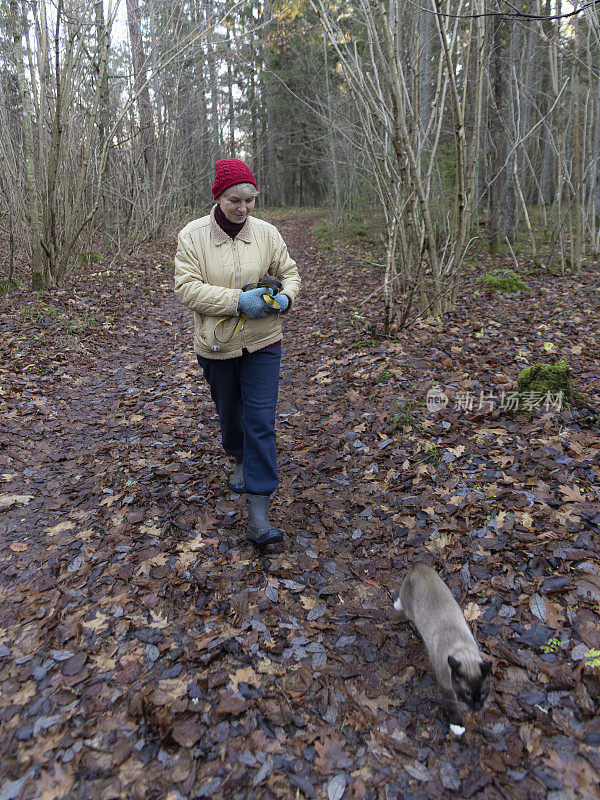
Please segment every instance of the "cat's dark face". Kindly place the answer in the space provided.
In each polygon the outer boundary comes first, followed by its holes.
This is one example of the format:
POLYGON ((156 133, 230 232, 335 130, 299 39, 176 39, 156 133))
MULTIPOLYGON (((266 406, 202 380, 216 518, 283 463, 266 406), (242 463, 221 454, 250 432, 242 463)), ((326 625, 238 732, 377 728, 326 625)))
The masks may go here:
POLYGON ((483 661, 478 664, 478 668, 470 670, 468 674, 462 663, 450 655, 447 661, 450 667, 452 684, 457 699, 463 702, 471 709, 477 711, 481 709, 490 691, 490 675, 492 663, 488 661, 483 661))

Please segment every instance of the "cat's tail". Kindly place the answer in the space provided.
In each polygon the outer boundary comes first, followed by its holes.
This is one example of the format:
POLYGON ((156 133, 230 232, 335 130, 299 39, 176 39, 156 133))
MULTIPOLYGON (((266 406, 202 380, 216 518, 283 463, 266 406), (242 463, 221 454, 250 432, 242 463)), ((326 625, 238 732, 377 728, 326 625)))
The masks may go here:
POLYGON ((394 609, 398 611, 402 611, 403 610, 402 606, 401 599, 399 596, 394 603, 394 609))

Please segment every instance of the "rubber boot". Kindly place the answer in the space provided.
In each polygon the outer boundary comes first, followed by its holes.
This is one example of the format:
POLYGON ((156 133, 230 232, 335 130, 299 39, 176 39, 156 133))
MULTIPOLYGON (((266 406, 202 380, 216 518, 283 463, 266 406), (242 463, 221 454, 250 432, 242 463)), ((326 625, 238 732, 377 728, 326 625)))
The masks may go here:
POLYGON ((243 477, 243 459, 236 459, 236 465, 233 474, 229 480, 228 484, 231 491, 239 494, 245 492, 245 489, 243 477))
POLYGON ((246 494, 246 502, 248 513, 248 524, 245 534, 247 539, 256 545, 263 546, 280 542, 283 540, 283 534, 279 529, 271 527, 268 518, 270 495, 264 495, 246 494))

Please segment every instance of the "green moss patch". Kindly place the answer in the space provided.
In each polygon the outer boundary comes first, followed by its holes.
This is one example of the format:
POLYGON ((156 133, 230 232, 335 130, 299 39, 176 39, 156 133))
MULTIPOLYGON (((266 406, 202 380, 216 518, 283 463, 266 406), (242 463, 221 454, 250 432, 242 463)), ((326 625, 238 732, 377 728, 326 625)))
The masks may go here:
POLYGON ((554 364, 541 364, 528 366, 519 375, 517 379, 517 390, 520 402, 520 408, 526 410, 532 410, 545 404, 559 404, 563 407, 577 407, 584 405, 581 396, 574 388, 572 384, 570 367, 564 362, 558 362, 554 364))
POLYGON ((20 284, 16 279, 10 278, 5 279, 0 279, 0 295, 3 295, 14 289, 20 289, 20 284))
POLYGON ((511 270, 503 270, 492 273, 485 273, 477 278, 477 284, 484 288, 492 291, 515 292, 529 289, 529 287, 521 278, 518 274, 511 270))
POLYGON ((79 264, 81 267, 86 266, 97 263, 103 258, 102 254, 97 251, 90 251, 84 252, 79 255, 79 264))

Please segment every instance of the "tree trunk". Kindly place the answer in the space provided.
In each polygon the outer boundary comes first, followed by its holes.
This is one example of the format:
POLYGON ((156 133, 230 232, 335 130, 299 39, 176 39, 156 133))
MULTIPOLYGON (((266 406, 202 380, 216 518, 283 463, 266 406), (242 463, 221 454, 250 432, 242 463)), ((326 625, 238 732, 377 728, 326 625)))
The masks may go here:
MULTIPOLYGON (((581 269, 582 250, 583 224, 582 181, 583 177, 582 160, 583 149, 581 139, 581 121, 580 116, 581 112, 580 93, 580 48, 581 26, 578 18, 573 23, 573 37, 574 59, 572 77, 572 89, 573 149, 572 174, 571 178, 573 198, 572 203, 572 221, 573 231, 571 245, 571 268, 577 272, 581 269)), ((574 7, 577 8, 577 1, 574 7)))
POLYGON ((233 89, 234 82, 233 69, 233 50, 231 38, 231 32, 228 25, 228 36, 227 49, 228 53, 227 62, 227 78, 228 100, 228 107, 229 151, 229 158, 236 158, 235 131, 235 111, 233 89))
POLYGON ((153 112, 148 85, 146 85, 146 59, 144 51, 141 28, 141 16, 139 4, 139 0, 126 0, 127 16, 134 76, 134 93, 138 95, 138 108, 140 119, 140 132, 149 191, 153 194, 157 191, 158 175, 156 152, 156 137, 153 112))
POLYGON ((270 71, 271 65, 270 46, 268 40, 268 32, 270 28, 271 14, 271 8, 269 0, 265 0, 264 7, 264 26, 263 30, 264 42, 265 72, 265 94, 264 99, 267 111, 266 120, 266 133, 267 137, 266 148, 266 164, 267 198, 270 205, 277 206, 281 204, 278 184, 277 165, 275 109, 275 93, 270 71))
POLYGON ((22 118, 25 159, 25 174, 27 190, 28 204, 27 212, 29 227, 29 252, 32 275, 32 285, 35 290, 43 287, 45 279, 45 263, 43 252, 40 229, 40 216, 37 181, 35 166, 35 148, 33 130, 33 109, 30 90, 25 73, 24 62, 24 53, 22 45, 22 20, 26 19, 26 15, 21 16, 17 0, 10 0, 10 15, 14 49, 16 71, 23 116, 22 118))
POLYGON ((252 33, 250 47, 250 63, 249 86, 250 91, 249 104, 251 133, 250 137, 252 154, 251 155, 251 161, 256 178, 260 185, 262 178, 260 167, 259 151, 258 147, 259 137, 258 127, 259 123, 259 104, 257 95, 258 87, 256 76, 259 66, 257 62, 254 33, 252 33))
MULTIPOLYGON (((551 117, 545 120, 542 129, 543 133, 542 146, 542 161, 540 179, 540 189, 544 204, 549 204, 553 198, 553 182, 555 151, 552 134, 551 117)), ((551 106, 551 96, 552 86, 550 61, 548 57, 548 48, 545 42, 539 49, 539 62, 542 75, 540 96, 541 112, 547 114, 551 106)), ((552 36, 552 24, 547 21, 541 21, 540 28, 548 41, 552 36)), ((544 14, 549 17, 552 13, 551 0, 546 0, 544 14)))
POLYGON ((418 62, 419 81, 418 86, 418 114, 421 138, 428 127, 432 112, 432 90, 434 82, 432 71, 432 15, 427 11, 418 11, 418 41, 419 45, 418 62))
MULTIPOLYGON (((101 70, 101 55, 106 44, 109 48, 109 35, 104 16, 104 5, 103 0, 95 0, 96 45, 97 49, 96 71, 97 79, 100 83, 100 98, 98 120, 99 149, 102 150, 110 125, 109 90, 108 73, 107 69, 101 70)), ((111 209, 106 197, 106 190, 103 183, 101 190, 100 207, 100 223, 104 253, 108 253, 110 248, 109 229, 111 227, 110 214, 111 209)))
POLYGON ((491 65, 493 108, 490 114, 491 184, 489 190, 489 247, 490 253, 496 253, 499 249, 500 217, 500 197, 501 183, 500 172, 504 157, 504 137, 502 133, 501 119, 503 96, 502 56, 502 41, 501 18, 497 15, 492 18, 492 42, 491 65))
POLYGON ((508 60, 509 70, 506 125, 508 129, 509 143, 513 151, 511 155, 512 168, 506 168, 503 173, 504 177, 502 194, 504 209, 503 237, 507 238, 510 242, 514 241, 518 227, 517 194, 516 182, 519 178, 520 163, 519 158, 520 147, 516 144, 519 139, 519 128, 517 114, 518 94, 519 90, 516 71, 514 66, 517 62, 517 54, 520 54, 522 26, 513 24, 511 30, 509 54, 508 60))
POLYGON ((331 97, 327 42, 327 38, 324 35, 323 40, 324 70, 326 111, 329 124, 328 139, 329 149, 331 161, 333 182, 333 215, 336 225, 340 225, 342 214, 341 197, 339 171, 335 138, 335 128, 333 124, 332 95, 331 97))

